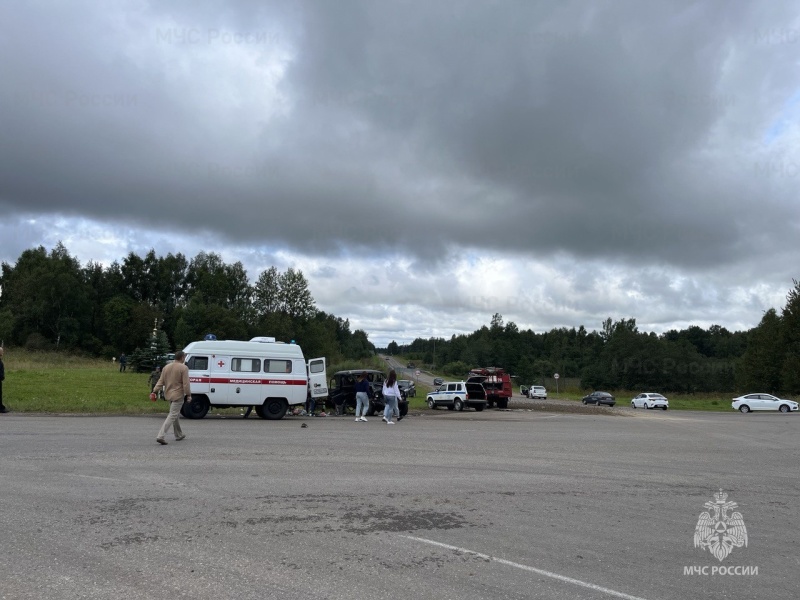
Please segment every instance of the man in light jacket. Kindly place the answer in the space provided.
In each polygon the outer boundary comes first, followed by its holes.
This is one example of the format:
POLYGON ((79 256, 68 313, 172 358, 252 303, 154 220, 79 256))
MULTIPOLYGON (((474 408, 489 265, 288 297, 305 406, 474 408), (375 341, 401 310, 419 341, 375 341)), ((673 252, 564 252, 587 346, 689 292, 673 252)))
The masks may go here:
POLYGON ((188 368, 184 363, 186 354, 182 351, 175 353, 174 361, 164 367, 151 395, 151 399, 162 390, 170 404, 169 412, 157 436, 157 443, 166 445, 165 435, 172 426, 176 441, 182 440, 186 437, 183 433, 179 422, 180 412, 184 402, 192 402, 188 368))

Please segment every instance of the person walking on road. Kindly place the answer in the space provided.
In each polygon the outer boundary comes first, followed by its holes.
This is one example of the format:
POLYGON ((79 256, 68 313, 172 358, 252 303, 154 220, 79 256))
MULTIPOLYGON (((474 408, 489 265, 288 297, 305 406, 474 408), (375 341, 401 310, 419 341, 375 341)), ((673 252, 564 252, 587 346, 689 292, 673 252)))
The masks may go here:
POLYGON ((192 402, 188 368, 184 363, 186 355, 182 350, 175 354, 174 361, 164 367, 151 395, 152 400, 159 391, 164 390, 165 395, 170 404, 169 412, 157 436, 157 442, 163 445, 167 444, 165 436, 172 426, 176 441, 184 440, 186 436, 182 431, 179 420, 181 411, 184 401, 192 402))
POLYGON ((369 393, 371 389, 370 383, 367 377, 367 373, 363 372, 359 377, 356 383, 355 389, 356 393, 356 401, 355 422, 367 422, 366 415, 369 408, 369 393))
POLYGON ((401 393, 398 386, 396 372, 392 369, 389 373, 388 378, 384 381, 382 389, 385 404, 383 420, 389 425, 395 424, 391 419, 394 414, 399 414, 399 408, 398 404, 401 393))

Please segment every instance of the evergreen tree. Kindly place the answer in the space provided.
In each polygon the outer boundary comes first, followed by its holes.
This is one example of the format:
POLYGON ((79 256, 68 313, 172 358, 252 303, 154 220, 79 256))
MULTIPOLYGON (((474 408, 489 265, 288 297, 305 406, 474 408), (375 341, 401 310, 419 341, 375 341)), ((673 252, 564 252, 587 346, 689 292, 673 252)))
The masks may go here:
POLYGON ((781 343, 782 333, 781 318, 774 309, 768 309, 758 326, 749 332, 747 348, 739 363, 736 379, 738 388, 742 390, 758 391, 771 393, 779 391, 781 384, 781 371, 785 361, 785 352, 781 343))
POLYGON ((781 366, 781 389, 787 392, 795 394, 800 393, 800 282, 793 280, 794 286, 788 293, 786 304, 782 312, 781 321, 783 335, 780 341, 784 355, 781 366))

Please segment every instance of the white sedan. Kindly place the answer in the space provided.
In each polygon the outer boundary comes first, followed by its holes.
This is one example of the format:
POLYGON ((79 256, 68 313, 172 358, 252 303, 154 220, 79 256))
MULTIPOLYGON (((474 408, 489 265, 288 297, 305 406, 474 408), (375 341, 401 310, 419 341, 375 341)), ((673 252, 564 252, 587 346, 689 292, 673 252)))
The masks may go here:
POLYGON ((527 396, 532 399, 547 399, 547 391, 545 387, 533 385, 529 388, 527 396))
POLYGON ((642 393, 631 400, 631 405, 633 409, 640 408, 651 409, 660 408, 663 410, 667 410, 669 406, 667 398, 660 394, 656 393, 642 393))
POLYGON ((732 399, 732 408, 746 414, 751 411, 766 410, 772 410, 779 411, 783 413, 793 412, 798 410, 798 403, 791 400, 782 399, 772 395, 763 393, 752 393, 732 399))

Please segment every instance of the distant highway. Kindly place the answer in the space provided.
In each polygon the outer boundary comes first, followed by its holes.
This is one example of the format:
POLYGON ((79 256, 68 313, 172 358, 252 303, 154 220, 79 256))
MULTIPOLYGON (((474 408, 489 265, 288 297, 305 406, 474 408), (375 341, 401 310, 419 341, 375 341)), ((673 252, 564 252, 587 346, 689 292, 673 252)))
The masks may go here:
POLYGON ((406 363, 402 363, 395 358, 389 355, 379 355, 386 363, 387 367, 396 371, 399 379, 411 379, 418 383, 421 383, 429 386, 433 386, 433 377, 430 373, 420 370, 420 375, 416 375, 416 369, 410 369, 406 367, 406 363))

